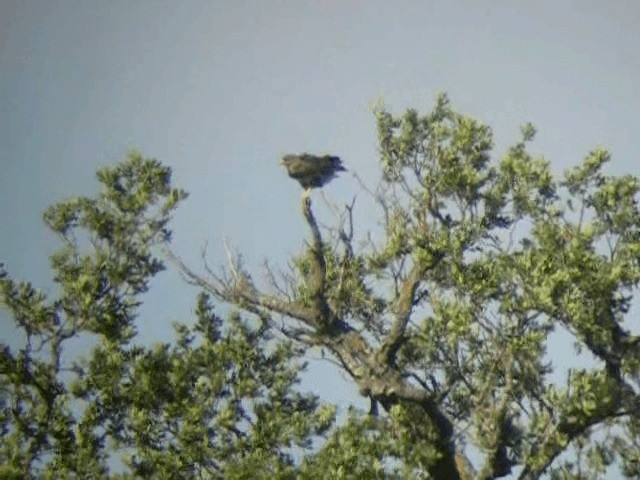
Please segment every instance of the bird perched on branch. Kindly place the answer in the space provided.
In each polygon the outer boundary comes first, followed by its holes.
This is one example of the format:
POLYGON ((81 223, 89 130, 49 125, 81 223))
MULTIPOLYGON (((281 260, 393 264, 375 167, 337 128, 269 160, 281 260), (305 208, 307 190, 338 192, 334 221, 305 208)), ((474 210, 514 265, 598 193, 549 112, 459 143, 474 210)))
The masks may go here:
POLYGON ((346 171, 339 157, 327 155, 319 156, 304 153, 302 154, 289 154, 284 156, 280 162, 287 170, 289 176, 297 180, 305 190, 305 196, 309 195, 312 188, 320 188, 334 178, 339 171, 346 171))

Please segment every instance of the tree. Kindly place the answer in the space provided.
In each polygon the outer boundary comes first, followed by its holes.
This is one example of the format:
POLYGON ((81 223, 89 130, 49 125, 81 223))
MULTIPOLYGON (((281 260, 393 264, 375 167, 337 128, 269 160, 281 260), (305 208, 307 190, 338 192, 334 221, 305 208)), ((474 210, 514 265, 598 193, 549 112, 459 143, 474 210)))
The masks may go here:
POLYGON ((594 478, 617 466, 629 478, 640 476, 640 337, 624 326, 640 276, 640 214, 637 203, 640 182, 635 176, 606 176, 601 170, 610 157, 604 149, 593 150, 581 164, 556 179, 547 160, 533 157, 526 149, 536 132, 530 124, 522 128, 522 138, 500 161, 491 162, 492 132, 486 125, 454 111, 443 94, 431 112, 423 116, 413 109, 398 117, 380 107, 376 113, 382 171, 380 186, 370 193, 380 209, 383 230, 354 239, 355 205, 347 206, 335 228, 319 228, 309 199, 303 197, 302 214, 311 231, 309 244, 294 260, 295 270, 280 280, 270 271, 270 286, 261 288, 239 261, 232 261, 228 275, 200 274, 176 260, 189 280, 217 297, 277 328, 276 317, 288 318, 280 332, 303 348, 322 347, 371 400, 373 414, 379 404, 383 411, 372 429, 393 439, 389 450, 402 462, 410 478, 424 472, 434 479, 497 478, 511 474, 524 480, 548 474, 552 478, 594 478), (584 367, 567 370, 564 384, 550 380, 558 361, 546 355, 548 338, 559 330, 573 336, 575 352, 591 358, 584 367), (475 473, 464 459, 471 453, 480 458, 475 473))
POLYGON ((169 216, 185 193, 170 186, 170 169, 134 153, 119 166, 98 172, 104 190, 96 199, 80 198, 49 208, 44 221, 62 238, 64 247, 50 258, 60 295, 52 301, 29 284, 12 280, 2 269, 1 301, 26 340, 20 347, 3 345, 0 353, 1 477, 303 478, 501 478, 595 478, 614 468, 630 479, 640 475, 640 338, 623 320, 633 315, 633 296, 640 277, 640 214, 636 205, 640 182, 635 176, 606 176, 602 170, 610 154, 598 149, 562 177, 555 177, 546 161, 532 156, 526 148, 536 132, 529 124, 522 129, 522 138, 501 160, 492 162, 491 129, 453 110, 444 95, 424 117, 412 109, 397 117, 382 107, 376 110, 382 172, 379 187, 369 193, 380 210, 381 228, 356 236, 358 213, 355 202, 345 208, 336 226, 320 227, 309 197, 302 197, 302 213, 311 233, 307 244, 281 277, 270 267, 265 283, 255 279, 235 255, 226 269, 205 268, 203 275, 168 253, 188 281, 199 287, 193 323, 176 325, 176 343, 147 346, 136 343, 135 320, 150 279, 165 267, 159 251, 170 241, 169 216), (335 409, 295 387, 305 351, 320 347, 372 401, 370 413, 351 410, 341 426, 334 422, 335 409), (583 368, 567 369, 561 383, 556 378, 561 366, 546 348, 550 337, 561 331, 574 337, 573 349, 585 359, 583 368), (64 347, 81 338, 93 340, 87 356, 65 364, 64 347), (214 311, 212 299, 232 306, 232 314, 224 322, 214 311))
POLYGON ((2 268, 0 283, 0 300, 25 338, 20 347, 0 345, 0 433, 0 478, 295 478, 294 455, 309 451, 313 439, 333 426, 334 408, 319 404, 317 397, 295 392, 300 352, 290 341, 271 342, 269 329, 232 314, 225 323, 214 312, 208 296, 202 292, 197 298, 194 322, 175 325, 176 343, 147 346, 136 344, 135 320, 150 279, 164 268, 158 248, 170 240, 169 215, 186 193, 170 187, 170 169, 134 152, 121 164, 98 172, 103 189, 96 199, 79 198, 50 207, 43 216, 48 226, 60 236, 64 246, 50 258, 60 296, 52 300, 28 283, 13 281, 2 268), (69 353, 78 339, 91 340, 87 355, 69 362, 69 353))

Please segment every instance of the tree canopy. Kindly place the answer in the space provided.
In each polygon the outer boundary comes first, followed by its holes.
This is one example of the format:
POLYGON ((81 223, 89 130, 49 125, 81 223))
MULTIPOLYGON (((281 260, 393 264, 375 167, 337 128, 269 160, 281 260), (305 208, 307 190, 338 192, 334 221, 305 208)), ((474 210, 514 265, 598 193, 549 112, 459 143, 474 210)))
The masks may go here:
POLYGON ((528 152, 536 130, 530 125, 522 127, 522 138, 500 158, 495 158, 491 128, 454 110, 443 94, 426 115, 411 109, 398 116, 381 107, 376 110, 381 176, 377 188, 361 187, 378 208, 380 224, 362 233, 355 226, 359 204, 346 205, 334 226, 317 221, 311 198, 304 196, 300 208, 310 236, 289 269, 271 267, 262 281, 234 256, 224 268, 188 266, 168 250, 171 213, 187 193, 172 186, 170 169, 135 152, 119 165, 97 172, 103 190, 94 198, 81 197, 52 206, 44 214, 45 223, 61 239, 62 247, 50 257, 57 295, 47 295, 1 269, 0 301, 24 341, 0 349, 0 478, 394 478, 475 479, 600 478, 611 472, 630 478, 640 477, 640 338, 633 305, 640 275, 640 212, 637 205, 640 180, 632 175, 610 176, 603 172, 610 153, 596 148, 579 165, 558 176, 547 161, 528 152), (169 264, 179 269, 187 281, 197 286, 193 319, 175 324, 175 342, 151 345, 138 341, 136 323, 149 281, 169 264), (298 384, 307 351, 320 347, 372 403, 369 413, 350 408, 344 420, 336 421, 336 408, 323 402, 320 392, 300 392, 298 384), (559 352, 548 348, 550 339, 559 334, 572 339, 562 353, 581 358, 580 366, 564 367, 559 352), (87 354, 70 359, 68 346, 79 339, 88 341, 87 354), (214 302, 231 306, 233 313, 222 319, 215 311, 214 302))

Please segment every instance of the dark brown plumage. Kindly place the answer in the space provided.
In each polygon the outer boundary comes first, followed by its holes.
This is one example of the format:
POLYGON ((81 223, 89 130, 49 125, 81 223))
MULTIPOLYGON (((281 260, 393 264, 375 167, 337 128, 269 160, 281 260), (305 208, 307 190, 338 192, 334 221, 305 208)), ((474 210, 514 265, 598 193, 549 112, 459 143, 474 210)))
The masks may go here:
POLYGON ((320 188, 334 178, 339 171, 346 171, 339 157, 327 155, 319 156, 304 153, 302 154, 289 154, 284 156, 280 163, 286 167, 289 177, 296 179, 306 191, 315 188, 320 188))

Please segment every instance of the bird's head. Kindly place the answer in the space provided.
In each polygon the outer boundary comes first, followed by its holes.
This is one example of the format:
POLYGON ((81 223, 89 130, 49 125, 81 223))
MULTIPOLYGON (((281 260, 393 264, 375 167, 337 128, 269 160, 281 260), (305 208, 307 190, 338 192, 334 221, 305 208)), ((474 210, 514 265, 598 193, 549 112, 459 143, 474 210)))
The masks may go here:
POLYGON ((291 164, 295 157, 295 155, 289 154, 287 154, 282 157, 279 163, 281 166, 285 166, 286 167, 291 164))

